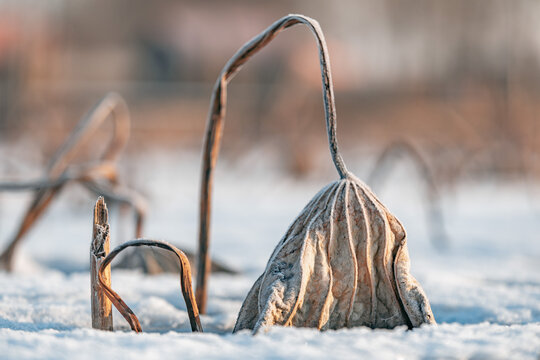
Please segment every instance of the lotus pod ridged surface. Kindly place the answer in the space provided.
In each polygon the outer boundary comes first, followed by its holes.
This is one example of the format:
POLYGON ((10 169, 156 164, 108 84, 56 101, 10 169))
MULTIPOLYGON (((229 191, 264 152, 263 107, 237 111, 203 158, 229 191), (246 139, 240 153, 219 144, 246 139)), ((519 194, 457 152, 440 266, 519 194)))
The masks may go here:
POLYGON ((325 187, 311 200, 292 224, 272 254, 263 273, 254 284, 242 306, 234 330, 251 329, 255 331, 271 325, 277 325, 318 328, 322 330, 359 326, 367 326, 373 328, 392 328, 403 325, 413 328, 425 323, 435 323, 429 302, 417 281, 409 274, 409 259, 406 241, 406 232, 401 224, 360 180, 350 175, 325 187))

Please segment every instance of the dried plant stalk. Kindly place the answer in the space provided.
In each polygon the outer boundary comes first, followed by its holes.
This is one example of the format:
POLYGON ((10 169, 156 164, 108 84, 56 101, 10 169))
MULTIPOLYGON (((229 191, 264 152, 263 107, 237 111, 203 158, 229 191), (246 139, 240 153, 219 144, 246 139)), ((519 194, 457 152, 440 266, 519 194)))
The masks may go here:
POLYGON ((138 332, 142 331, 138 318, 129 307, 116 292, 114 292, 106 282, 105 276, 104 272, 113 259, 123 250, 129 247, 147 246, 160 248, 171 252, 176 256, 180 266, 180 281, 182 294, 185 301, 192 331, 199 332, 203 331, 199 316, 199 312, 192 288, 191 274, 191 270, 189 262, 185 254, 174 246, 164 241, 144 239, 139 239, 126 242, 112 250, 102 262, 99 270, 98 277, 100 283, 106 295, 122 315, 127 321, 133 331, 138 332))
POLYGON ((425 202, 427 209, 426 223, 433 246, 441 250, 447 248, 448 244, 448 236, 445 230, 445 223, 441 205, 440 194, 432 172, 428 163, 417 148, 409 141, 402 140, 392 143, 386 147, 377 159, 373 168, 368 178, 368 183, 374 191, 379 191, 383 186, 392 166, 399 157, 406 156, 412 161, 415 167, 425 184, 425 202))
POLYGON ((46 210, 54 198, 68 182, 73 181, 81 182, 94 190, 99 194, 103 194, 109 189, 104 189, 106 183, 114 189, 108 191, 108 197, 122 199, 135 209, 138 221, 136 235, 140 235, 142 223, 144 216, 144 206, 140 197, 120 195, 119 192, 123 191, 118 184, 116 163, 129 138, 130 126, 129 112, 123 99, 117 93, 109 93, 84 117, 62 146, 51 159, 46 171, 46 178, 33 181, 0 183, 0 191, 9 191, 29 189, 37 190, 34 197, 21 222, 14 237, 0 256, 0 268, 10 271, 13 269, 13 257, 24 236, 46 210), (96 130, 110 117, 113 121, 114 133, 108 145, 98 161, 81 165, 73 164, 74 159, 85 143, 96 140, 93 137, 96 130))
POLYGON ((223 129, 227 96, 227 84, 233 77, 250 58, 265 46, 283 30, 297 24, 305 24, 315 35, 320 56, 323 87, 323 98, 325 105, 326 124, 330 147, 331 155, 339 175, 343 177, 348 173, 337 147, 336 135, 335 108, 327 47, 318 22, 301 15, 289 15, 277 21, 264 31, 246 44, 230 59, 221 72, 214 86, 205 137, 201 186, 198 265, 196 295, 202 314, 206 311, 207 288, 208 275, 210 271, 210 258, 209 249, 213 171, 217 162, 223 129))
MULTIPOLYGON (((98 280, 98 271, 104 258, 109 254, 110 244, 108 217, 108 211, 103 197, 99 196, 94 208, 92 241, 90 251, 90 265, 91 287, 91 305, 92 327, 95 329, 113 331, 112 304, 105 294, 98 280)), ((106 266, 103 272, 103 281, 107 286, 111 287, 110 270, 110 266, 106 266)))
POLYGON ((305 24, 315 36, 319 51, 326 123, 330 152, 340 179, 321 190, 304 209, 291 226, 272 254, 264 272, 249 292, 240 311, 234 331, 251 328, 254 332, 269 325, 299 326, 329 329, 363 325, 373 327, 391 328, 400 325, 412 327, 435 322, 427 299, 416 280, 410 275, 405 231, 397 219, 384 207, 367 186, 348 171, 338 150, 336 135, 336 113, 327 47, 319 24, 314 20, 301 15, 289 15, 277 21, 245 45, 231 58, 222 71, 214 88, 205 139, 203 162, 199 235, 199 270, 197 280, 197 300, 202 310, 205 310, 207 279, 209 264, 209 234, 211 193, 214 169, 219 151, 226 105, 226 87, 229 80, 251 56, 267 44, 282 30, 296 24, 305 24))

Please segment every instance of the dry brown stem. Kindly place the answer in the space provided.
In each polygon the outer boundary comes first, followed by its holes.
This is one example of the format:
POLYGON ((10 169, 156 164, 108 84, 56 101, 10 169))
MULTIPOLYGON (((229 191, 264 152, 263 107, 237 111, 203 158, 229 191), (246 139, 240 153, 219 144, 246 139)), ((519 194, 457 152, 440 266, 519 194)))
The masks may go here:
POLYGON ((191 274, 191 270, 189 262, 185 254, 174 246, 164 241, 145 239, 139 239, 126 242, 112 250, 103 261, 99 270, 98 277, 101 285, 106 295, 122 315, 127 321, 133 331, 138 332, 142 331, 138 318, 120 296, 107 285, 104 273, 106 269, 113 259, 123 250, 129 247, 148 246, 160 248, 171 252, 176 256, 180 266, 180 282, 183 297, 185 301, 192 331, 199 332, 203 331, 200 321, 198 308, 192 288, 191 274))
MULTIPOLYGON (((113 330, 112 308, 110 300, 106 296, 98 279, 98 271, 104 258, 109 254, 110 244, 108 217, 108 211, 104 199, 100 195, 94 208, 92 241, 90 249, 90 266, 91 288, 91 303, 92 327, 95 329, 111 331, 113 330)), ((103 281, 107 286, 111 287, 110 270, 110 266, 106 266, 103 272, 103 281)))
POLYGON ((207 286, 208 275, 210 271, 210 255, 209 250, 213 173, 219 153, 224 121, 227 97, 227 84, 250 58, 269 43, 283 30, 297 24, 305 24, 314 35, 318 46, 323 88, 323 97, 327 130, 331 155, 335 166, 341 178, 345 178, 348 172, 338 149, 336 134, 336 114, 328 51, 322 30, 316 21, 301 15, 289 15, 277 21, 237 51, 224 67, 216 82, 213 91, 205 136, 201 185, 198 264, 196 296, 202 313, 206 312, 207 286))
POLYGON ((99 194, 103 194, 108 190, 107 196, 112 199, 119 198, 133 207, 137 214, 137 226, 136 235, 140 235, 142 223, 144 216, 144 208, 140 196, 134 197, 132 193, 128 196, 119 193, 124 191, 118 186, 117 169, 117 161, 129 138, 130 124, 129 112, 124 101, 118 94, 109 93, 82 119, 63 145, 52 158, 47 167, 45 178, 33 181, 0 183, 0 191, 36 190, 35 194, 13 238, 0 257, 0 268, 10 271, 13 270, 13 259, 17 248, 25 235, 46 210, 54 198, 67 183, 74 181, 80 182, 93 189, 99 194), (94 135, 97 130, 107 119, 112 119, 114 127, 114 133, 108 145, 98 160, 80 165, 73 162, 75 158, 85 144, 92 141, 97 141, 94 135))

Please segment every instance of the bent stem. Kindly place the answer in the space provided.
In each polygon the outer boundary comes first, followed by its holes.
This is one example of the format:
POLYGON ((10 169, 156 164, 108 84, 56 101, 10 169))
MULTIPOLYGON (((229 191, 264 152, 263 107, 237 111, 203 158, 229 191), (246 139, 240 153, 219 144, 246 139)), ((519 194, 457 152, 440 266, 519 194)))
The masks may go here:
POLYGON ((191 275, 191 270, 188 259, 185 254, 174 246, 164 241, 145 239, 139 239, 126 242, 117 247, 108 254, 101 264, 98 274, 99 281, 106 295, 117 309, 127 321, 134 332, 143 332, 138 318, 120 296, 107 285, 104 273, 107 267, 111 262, 120 252, 129 247, 147 246, 156 247, 173 252, 178 259, 180 266, 180 281, 182 294, 185 301, 192 331, 199 332, 203 331, 199 316, 199 312, 192 288, 191 275))
POLYGON ((316 20, 302 15, 288 15, 277 21, 242 47, 227 63, 221 72, 213 90, 205 137, 201 186, 198 267, 196 296, 202 313, 206 312, 207 283, 210 266, 209 241, 210 235, 210 218, 213 178, 213 173, 218 157, 223 129, 227 97, 227 84, 250 58, 269 43, 283 30, 297 24, 304 24, 309 28, 316 38, 319 53, 326 124, 330 151, 335 166, 340 177, 345 179, 349 175, 338 148, 336 136, 336 113, 329 57, 326 42, 320 26, 316 20))

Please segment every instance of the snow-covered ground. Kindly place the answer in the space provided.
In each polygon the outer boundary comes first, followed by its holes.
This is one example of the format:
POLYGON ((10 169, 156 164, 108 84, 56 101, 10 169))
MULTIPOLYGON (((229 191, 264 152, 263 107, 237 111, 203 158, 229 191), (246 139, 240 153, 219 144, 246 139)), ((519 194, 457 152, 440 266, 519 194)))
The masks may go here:
MULTIPOLYGON (((120 315, 115 312, 115 333, 91 330, 87 264, 91 230, 91 213, 95 198, 74 185, 61 196, 27 238, 17 259, 17 271, 13 274, 0 273, 0 358, 15 359, 134 358, 155 359, 220 358, 348 358, 418 359, 433 358, 540 359, 540 196, 520 182, 466 182, 443 192, 443 206, 450 246, 444 251, 436 250, 430 243, 418 178, 405 166, 397 167, 379 194, 384 203, 404 224, 408 232, 413 275, 419 280, 430 300, 438 326, 427 326, 409 331, 404 328, 381 330, 358 328, 321 332, 311 329, 275 328, 253 337, 250 333, 230 334, 243 298, 264 267, 272 250, 296 215, 317 191, 337 176, 328 174, 300 182, 280 175, 263 153, 255 153, 239 163, 219 163, 215 187, 212 255, 243 272, 240 276, 216 275, 211 278, 208 315, 202 317, 205 334, 191 334, 177 275, 146 276, 136 271, 113 270, 112 284, 139 317, 144 333, 134 334, 120 315)), ((145 233, 150 237, 165 239, 185 249, 195 250, 199 163, 199 155, 147 153, 125 168, 129 180, 145 192, 150 201, 150 212, 145 233)), ((0 194, 0 244, 5 244, 28 200, 28 194, 0 194)), ((110 211, 113 245, 127 239, 130 234, 129 220, 119 220, 120 214, 112 206, 110 211)), ((370 163, 349 163, 349 168, 361 178, 366 178, 370 163)))

